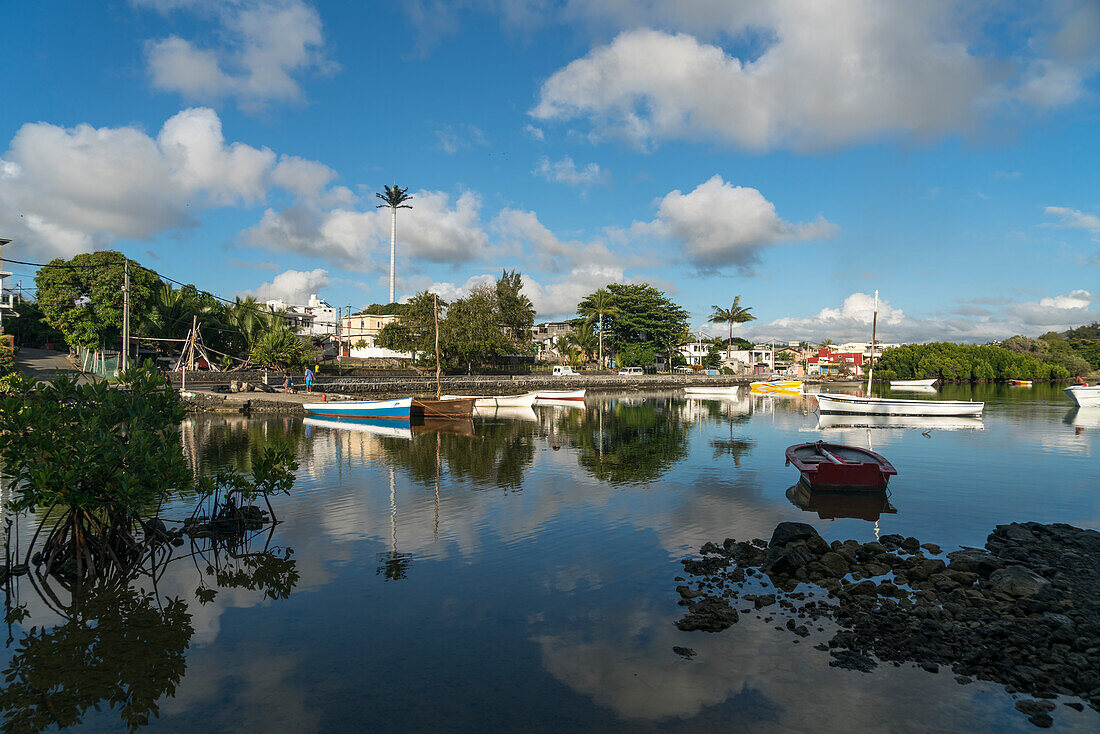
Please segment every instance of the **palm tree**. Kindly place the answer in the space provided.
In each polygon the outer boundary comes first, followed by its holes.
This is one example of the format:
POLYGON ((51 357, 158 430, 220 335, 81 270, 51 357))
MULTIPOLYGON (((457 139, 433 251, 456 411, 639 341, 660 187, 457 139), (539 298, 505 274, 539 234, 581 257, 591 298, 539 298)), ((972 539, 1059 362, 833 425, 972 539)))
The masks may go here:
POLYGON ((601 369, 604 367, 603 346, 603 338, 605 327, 604 317, 618 315, 619 310, 614 301, 614 296, 605 288, 600 288, 579 305, 579 313, 590 318, 597 318, 598 327, 599 349, 598 363, 601 369))
POLYGON ((379 208, 390 207, 392 212, 391 233, 391 257, 389 287, 389 303, 395 303, 395 253, 396 231, 396 212, 398 208, 411 208, 413 206, 403 203, 414 198, 406 194, 408 188, 401 188, 395 184, 391 186, 384 186, 385 194, 376 193, 376 197, 382 200, 384 204, 375 206, 379 208))
POLYGON ((727 361, 730 357, 730 349, 732 345, 732 327, 735 322, 739 324, 747 322, 757 318, 750 313, 752 307, 740 307, 740 295, 737 295, 729 309, 724 309, 716 305, 712 306, 713 312, 708 322, 714 323, 729 322, 729 341, 727 345, 727 361))
POLYGON ((593 332, 591 321, 585 321, 575 326, 573 332, 565 336, 564 340, 565 344, 576 348, 582 356, 586 359, 591 355, 596 345, 596 336, 593 332))

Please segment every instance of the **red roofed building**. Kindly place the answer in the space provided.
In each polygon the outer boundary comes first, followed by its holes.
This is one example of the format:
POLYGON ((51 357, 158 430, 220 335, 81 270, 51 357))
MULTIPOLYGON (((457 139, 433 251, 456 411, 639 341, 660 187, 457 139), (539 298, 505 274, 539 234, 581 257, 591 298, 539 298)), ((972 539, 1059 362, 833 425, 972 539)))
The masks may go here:
POLYGON ((853 376, 858 376, 862 374, 864 361, 864 356, 862 352, 838 352, 828 347, 818 349, 816 356, 812 356, 807 359, 807 374, 812 375, 832 376, 849 374, 853 376))

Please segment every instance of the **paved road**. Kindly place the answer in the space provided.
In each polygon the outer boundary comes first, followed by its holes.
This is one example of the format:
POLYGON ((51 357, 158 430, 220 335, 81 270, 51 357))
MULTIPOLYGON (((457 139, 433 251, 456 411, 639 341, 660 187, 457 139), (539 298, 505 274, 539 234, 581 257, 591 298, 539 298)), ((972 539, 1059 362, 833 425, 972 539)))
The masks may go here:
MULTIPOLYGON (((15 357, 16 364, 25 372, 41 381, 50 381, 58 374, 80 374, 79 370, 75 368, 69 358, 67 353, 40 349, 20 348, 15 357)), ((80 382, 90 382, 89 376, 81 376, 80 382)))

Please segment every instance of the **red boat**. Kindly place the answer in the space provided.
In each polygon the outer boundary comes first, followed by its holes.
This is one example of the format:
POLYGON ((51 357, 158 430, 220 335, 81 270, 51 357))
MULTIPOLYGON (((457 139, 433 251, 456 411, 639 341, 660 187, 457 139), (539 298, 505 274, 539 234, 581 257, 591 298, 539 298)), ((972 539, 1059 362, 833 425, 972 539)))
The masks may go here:
POLYGON ((802 481, 812 489, 882 489, 886 487, 891 476, 896 475, 897 471, 889 461, 875 452, 857 447, 819 441, 790 446, 786 450, 787 461, 800 470, 802 481))

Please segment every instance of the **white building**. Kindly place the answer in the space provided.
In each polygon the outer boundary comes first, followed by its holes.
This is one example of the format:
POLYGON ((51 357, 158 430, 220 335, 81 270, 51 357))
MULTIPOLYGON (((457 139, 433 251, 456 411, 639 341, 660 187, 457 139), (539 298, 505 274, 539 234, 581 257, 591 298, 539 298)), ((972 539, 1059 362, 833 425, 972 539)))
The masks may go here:
POLYGON ((343 356, 365 359, 377 358, 400 359, 412 359, 413 355, 408 352, 399 352, 378 346, 376 342, 378 335, 387 324, 398 321, 400 317, 396 315, 357 314, 343 317, 340 322, 340 332, 339 336, 343 356))
POLYGON ((337 324, 337 309, 312 293, 306 305, 289 304, 279 299, 266 300, 266 304, 272 309, 284 311, 288 324, 294 328, 299 336, 322 336, 335 334, 337 324))
POLYGON ((2 259, 3 247, 11 241, 8 239, 0 238, 0 333, 2 333, 3 321, 15 317, 13 295, 10 293, 5 293, 5 279, 13 274, 2 270, 2 259))

